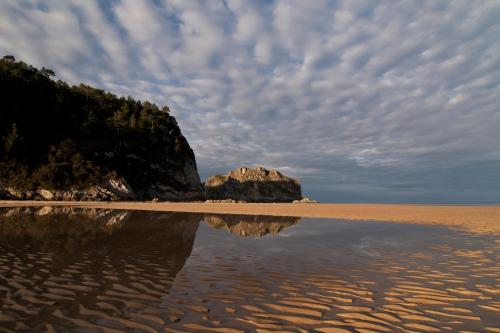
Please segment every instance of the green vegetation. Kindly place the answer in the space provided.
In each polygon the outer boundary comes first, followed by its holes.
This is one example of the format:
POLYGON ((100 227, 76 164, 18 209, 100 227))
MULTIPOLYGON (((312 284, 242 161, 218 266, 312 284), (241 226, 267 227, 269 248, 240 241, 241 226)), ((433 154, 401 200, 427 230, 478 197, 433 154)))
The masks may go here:
POLYGON ((85 85, 71 86, 60 80, 56 81, 52 70, 44 68, 40 70, 22 62, 18 62, 11 56, 5 56, 0 61, 0 90, 2 94, 2 106, 0 112, 0 185, 13 187, 21 190, 82 188, 102 182, 106 178, 124 177, 135 190, 144 188, 155 181, 178 189, 186 185, 177 183, 173 174, 184 167, 186 158, 194 160, 194 154, 180 131, 174 118, 170 116, 168 107, 160 108, 154 104, 122 97, 85 85))

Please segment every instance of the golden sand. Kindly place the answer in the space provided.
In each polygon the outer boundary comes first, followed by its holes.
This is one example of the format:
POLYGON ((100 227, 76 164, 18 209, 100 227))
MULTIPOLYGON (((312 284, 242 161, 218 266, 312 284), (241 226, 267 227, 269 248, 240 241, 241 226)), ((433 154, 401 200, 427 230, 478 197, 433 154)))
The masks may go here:
POLYGON ((330 256, 339 258, 343 253, 333 253, 338 247, 332 246, 332 253, 317 253, 320 260, 315 261, 314 252, 306 252, 304 258, 291 258, 276 252, 268 252, 269 258, 253 253, 251 248, 239 253, 236 248, 219 246, 216 257, 206 253, 203 246, 191 253, 192 244, 179 251, 181 243, 172 242, 191 233, 191 243, 197 230, 188 229, 187 225, 199 226, 197 220, 174 223, 163 222, 165 234, 153 238, 159 229, 153 229, 137 237, 136 233, 152 223, 142 219, 139 227, 126 232, 111 234, 107 242, 95 241, 92 246, 82 246, 69 257, 61 257, 59 252, 31 247, 27 242, 24 246, 0 246, 0 332, 37 331, 55 332, 76 329, 97 332, 123 333, 128 332, 219 332, 223 333, 266 332, 322 332, 326 333, 405 332, 499 332, 500 298, 498 248, 490 236, 463 236, 452 232, 439 243, 417 249, 401 247, 396 251, 384 252, 383 256, 367 255, 358 257, 352 262, 323 261, 330 256), (30 329, 33 322, 39 326, 30 329))
POLYGON ((168 202, 162 203, 140 202, 61 202, 27 201, 0 201, 0 207, 31 206, 65 206, 136 210, 188 212, 249 215, 291 216, 321 218, 333 218, 351 220, 369 220, 408 223, 438 225, 464 229, 470 232, 500 234, 500 205, 420 205, 398 204, 304 204, 298 203, 294 204, 288 203, 176 203, 168 202))
MULTIPOLYGON (((33 253, 29 263, 23 261, 21 251, 15 251, 0 258, 0 273, 5 279, 4 290, 8 290, 0 315, 0 324, 19 329, 32 318, 58 319, 57 323, 69 324, 92 331, 122 333, 131 329, 143 332, 225 332, 229 333, 260 332, 462 332, 496 331, 498 327, 493 326, 500 310, 495 281, 499 268, 493 260, 481 260, 492 256, 487 253, 475 253, 474 257, 453 255, 453 249, 442 249, 434 253, 435 259, 411 258, 403 253, 368 261, 361 271, 355 268, 325 267, 321 273, 307 272, 274 272, 272 267, 265 271, 253 272, 236 269, 235 262, 241 259, 222 256, 215 262, 196 259, 178 273, 175 282, 165 281, 156 272, 166 264, 149 255, 141 259, 129 257, 118 260, 104 259, 105 275, 115 276, 120 282, 103 281, 100 271, 95 269, 95 255, 86 254, 79 262, 70 264, 61 270, 42 271, 42 267, 54 267, 46 263, 47 254, 33 253), (473 269, 475 276, 470 268, 475 262, 483 262, 473 269), (446 287, 435 287, 435 282, 442 282, 446 287)), ((45 323, 46 331, 55 332, 52 323, 45 323)))

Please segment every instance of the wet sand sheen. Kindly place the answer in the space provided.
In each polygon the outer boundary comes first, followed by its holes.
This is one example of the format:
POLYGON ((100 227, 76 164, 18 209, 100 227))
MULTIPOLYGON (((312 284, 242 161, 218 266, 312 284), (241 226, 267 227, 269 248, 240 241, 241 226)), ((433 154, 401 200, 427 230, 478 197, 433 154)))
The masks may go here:
MULTIPOLYGON (((350 223, 326 220, 322 225, 317 221, 271 220, 258 224, 240 223, 243 219, 209 216, 198 225, 197 216, 136 212, 119 224, 108 224, 105 238, 98 238, 88 246, 77 245, 69 258, 53 248, 41 249, 30 243, 0 245, 0 332, 38 331, 55 332, 71 331, 100 332, 313 332, 494 332, 500 330, 497 320, 500 314, 500 273, 499 252, 492 236, 470 235, 426 226, 388 225, 372 222, 350 223), (407 244, 413 237, 419 240, 417 249, 393 243, 402 237, 407 244), (287 256, 285 250, 300 246, 304 239, 309 243, 287 256), (304 234, 304 238, 293 240, 294 234, 304 234), (267 236, 261 239, 250 238, 246 235, 267 236), (399 228, 392 237, 387 232, 399 228), (307 232, 318 231, 316 238, 307 232), (232 226, 218 229, 223 224, 232 226)), ((66 219, 60 221, 52 220, 49 226, 54 234, 47 233, 43 240, 49 237, 61 238, 60 229, 51 224, 67 223, 66 219)), ((73 220, 80 227, 84 223, 73 220)))
MULTIPOLYGON (((212 310, 203 316, 187 316, 188 321, 199 320, 198 325, 176 323, 174 332, 204 331, 217 326, 213 322, 226 324, 236 332, 275 332, 309 332, 313 331, 326 332, 478 332, 499 329, 494 326, 500 312, 498 293, 498 279, 490 274, 500 274, 499 263, 483 259, 495 259, 494 251, 476 252, 475 257, 461 256, 455 250, 442 248, 432 254, 434 258, 418 256, 412 257, 405 252, 363 262, 364 267, 358 270, 351 268, 340 272, 337 268, 327 269, 320 273, 294 271, 290 268, 286 276, 254 266, 253 272, 247 269, 248 274, 236 275, 227 274, 216 268, 226 265, 229 260, 223 257, 211 266, 216 269, 205 271, 213 280, 224 281, 224 288, 215 288, 204 294, 198 294, 196 273, 201 268, 190 262, 177 278, 189 283, 199 297, 208 299, 204 306, 212 310), (223 309, 228 303, 241 326, 229 319, 224 320, 223 309), (252 282, 263 287, 264 291, 246 291, 241 286, 252 282), (470 279, 468 265, 474 265, 474 259, 482 261, 482 265, 475 265, 476 275, 470 279), (481 279, 497 286, 488 292, 478 283, 481 279), (490 304, 495 307, 485 311, 490 304)), ((171 296, 180 300, 179 305, 187 300, 180 290, 174 288, 171 296)))
POLYGON ((436 205, 379 204, 304 204, 274 203, 270 204, 260 203, 161 203, 139 202, 51 202, 29 201, 0 201, 0 207, 41 206, 51 205, 56 206, 88 207, 93 208, 157 211, 191 212, 198 213, 232 214, 253 215, 286 216, 345 219, 350 220, 367 220, 434 225, 444 225, 450 227, 465 229, 472 232, 500 234, 500 205, 458 205, 454 206, 436 205))

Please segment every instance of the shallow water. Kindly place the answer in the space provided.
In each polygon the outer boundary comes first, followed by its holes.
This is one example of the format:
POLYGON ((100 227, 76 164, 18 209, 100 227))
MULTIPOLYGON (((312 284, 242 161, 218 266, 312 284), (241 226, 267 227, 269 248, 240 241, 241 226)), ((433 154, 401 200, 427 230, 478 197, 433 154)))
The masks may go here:
POLYGON ((353 222, 329 219, 319 219, 142 212, 44 207, 40 209, 0 209, 0 332, 34 331, 49 332, 367 332, 421 332, 500 331, 500 280, 499 241, 494 236, 470 234, 433 226, 361 221, 353 222))

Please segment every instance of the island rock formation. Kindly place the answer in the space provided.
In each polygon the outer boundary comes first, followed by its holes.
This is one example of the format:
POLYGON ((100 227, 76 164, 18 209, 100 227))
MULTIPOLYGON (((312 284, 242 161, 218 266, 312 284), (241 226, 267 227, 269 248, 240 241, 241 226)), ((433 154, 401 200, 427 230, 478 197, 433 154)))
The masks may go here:
POLYGON ((262 167, 252 168, 242 167, 231 171, 226 175, 218 175, 208 178, 205 182, 205 195, 207 200, 226 200, 230 199, 238 201, 255 202, 291 202, 302 199, 300 180, 290 178, 275 170, 268 170, 262 167))

